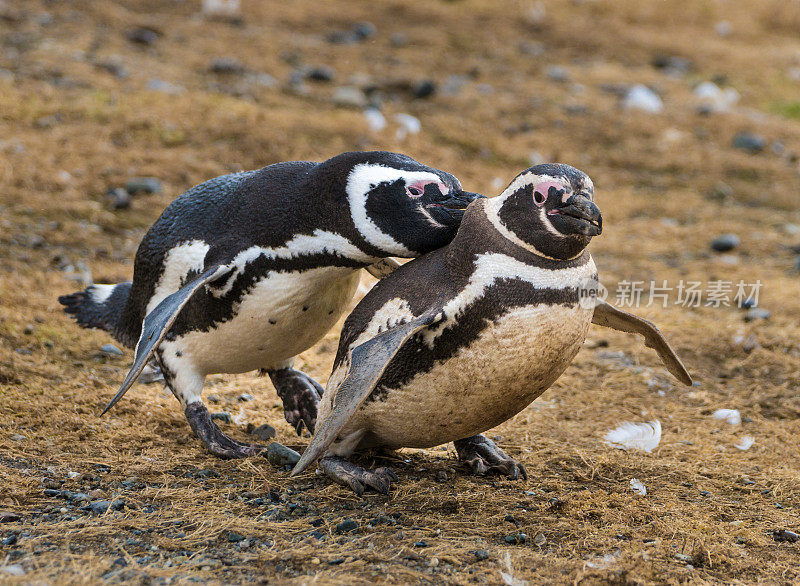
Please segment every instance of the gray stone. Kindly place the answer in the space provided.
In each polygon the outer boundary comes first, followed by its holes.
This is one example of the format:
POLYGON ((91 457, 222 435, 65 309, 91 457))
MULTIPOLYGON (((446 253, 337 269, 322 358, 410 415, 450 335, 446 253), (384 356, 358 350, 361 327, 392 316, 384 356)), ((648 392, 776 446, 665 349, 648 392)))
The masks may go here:
POLYGON ((97 514, 103 514, 110 510, 113 511, 118 511, 124 508, 125 502, 123 499, 118 499, 113 501, 109 500, 101 500, 95 501, 82 508, 97 514))
POLYGON ((490 555, 488 551, 484 549, 480 549, 480 550, 473 551, 475 556, 478 561, 482 561, 487 559, 491 556, 490 555))
POLYGON ((736 248, 740 245, 740 240, 738 236, 734 234, 724 234, 714 239, 710 244, 710 247, 717 252, 727 252, 736 248))
POLYGON ((224 412, 215 412, 210 414, 210 418, 213 420, 217 420, 221 421, 225 423, 231 423, 231 417, 230 413, 224 412))
POLYGON ((763 151, 766 146, 767 142, 764 137, 753 133, 744 131, 737 134, 734 138, 732 143, 733 147, 754 154, 763 151))
POLYGON ((12 564, 8 565, 0 566, 0 571, 6 574, 13 576, 24 576, 26 573, 22 566, 19 564, 12 564))
POLYGON ((108 343, 101 346, 100 351, 106 355, 115 356, 122 356, 123 352, 119 348, 112 344, 108 343))
POLYGON ((505 542, 514 545, 519 545, 524 544, 527 540, 527 535, 524 533, 513 533, 508 535, 504 537, 505 542))
POLYGON ((335 89, 331 97, 331 101, 335 104, 341 106, 363 108, 368 104, 367 99, 361 89, 351 86, 342 86, 335 89))
POLYGON ((431 80, 423 80, 414 84, 412 88, 412 94, 414 98, 421 99, 427 98, 432 96, 436 93, 437 87, 435 82, 431 80))
POLYGON ((358 523, 352 519, 345 519, 345 520, 336 525, 333 532, 339 535, 347 533, 351 533, 357 531, 359 527, 358 523))
POLYGON ((246 69, 238 60, 233 57, 219 57, 212 60, 209 67, 210 71, 217 74, 221 74, 236 75, 244 73, 246 69))
POLYGON ((156 42, 161 35, 159 31, 153 28, 137 26, 129 29, 126 31, 125 35, 128 40, 134 43, 145 45, 150 45, 156 42))
POLYGON ((334 80, 335 76, 334 70, 328 66, 319 66, 317 67, 313 67, 305 73, 305 78, 313 81, 326 82, 330 82, 334 80))
POLYGON ((128 209, 131 204, 131 196, 125 189, 117 187, 118 188, 110 188, 106 193, 109 204, 112 209, 117 210, 128 209))
POLYGON ((156 78, 151 78, 146 85, 147 89, 164 93, 171 95, 177 95, 185 92, 185 87, 178 85, 156 78))
POLYGON ((360 40, 359 41, 368 39, 374 36, 377 32, 377 27, 369 21, 360 22, 355 24, 352 30, 352 33, 356 40, 360 40))
POLYGON ((163 189, 161 181, 157 178, 153 177, 140 177, 136 178, 133 178, 127 181, 125 187, 126 190, 129 194, 134 195, 138 193, 157 194, 161 193, 163 189))
POLYGON ((238 396, 238 401, 243 402, 248 402, 253 401, 253 396, 247 393, 243 393, 238 396))
POLYGON ((274 465, 279 467, 290 466, 294 466, 300 459, 301 455, 297 452, 277 442, 273 442, 267 447, 266 456, 269 462, 274 465))
POLYGON ((663 103, 660 97, 654 91, 643 85, 639 84, 630 88, 627 92, 623 100, 623 107, 630 109, 634 109, 652 113, 660 113, 663 109, 663 103))
POLYGON ((546 73, 548 78, 553 81, 560 82, 564 82, 569 81, 570 77, 569 71, 565 68, 561 66, 557 65, 553 65, 548 67, 546 73))
POLYGON ((275 428, 268 424, 262 424, 254 429, 251 434, 253 436, 264 441, 267 441, 272 438, 276 437, 276 432, 275 428))

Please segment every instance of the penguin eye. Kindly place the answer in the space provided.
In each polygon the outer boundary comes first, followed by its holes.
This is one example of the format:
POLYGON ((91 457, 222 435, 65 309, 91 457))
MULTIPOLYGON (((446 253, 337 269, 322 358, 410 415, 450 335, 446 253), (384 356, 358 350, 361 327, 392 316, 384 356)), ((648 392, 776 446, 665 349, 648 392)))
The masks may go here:
POLYGON ((533 194, 534 203, 538 206, 542 206, 546 202, 548 195, 547 193, 543 193, 536 189, 533 194))
POLYGON ((420 187, 414 186, 409 186, 411 187, 407 187, 407 194, 413 197, 417 197, 421 196, 424 192, 423 191, 420 187))

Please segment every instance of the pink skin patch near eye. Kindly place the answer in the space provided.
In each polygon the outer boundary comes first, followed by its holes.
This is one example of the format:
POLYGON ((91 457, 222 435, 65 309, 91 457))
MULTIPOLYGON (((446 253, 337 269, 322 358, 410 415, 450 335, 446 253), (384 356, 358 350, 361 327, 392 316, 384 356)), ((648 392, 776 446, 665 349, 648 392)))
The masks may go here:
POLYGON ((533 196, 534 202, 537 206, 542 206, 547 201, 550 189, 552 187, 559 191, 564 191, 562 198, 565 202, 571 193, 570 187, 555 181, 545 181, 536 185, 533 196))
POLYGON ((450 188, 441 182, 421 180, 410 183, 406 187, 407 196, 414 198, 420 197, 423 195, 427 185, 432 184, 437 185, 439 190, 443 194, 447 194, 450 188))

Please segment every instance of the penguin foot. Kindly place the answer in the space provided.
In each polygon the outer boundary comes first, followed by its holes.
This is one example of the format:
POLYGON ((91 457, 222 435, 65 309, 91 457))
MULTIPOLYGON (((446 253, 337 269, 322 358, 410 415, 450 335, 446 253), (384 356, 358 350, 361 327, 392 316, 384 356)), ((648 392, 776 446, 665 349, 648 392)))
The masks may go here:
POLYGON ((502 474, 512 480, 516 480, 520 477, 527 481, 527 472, 524 466, 505 454, 494 442, 481 435, 476 435, 471 437, 455 441, 455 447, 460 461, 468 465, 473 474, 483 475, 490 471, 502 474))
POLYGON ((368 486, 369 487, 383 494, 388 494, 391 486, 391 482, 399 479, 389 467, 381 467, 371 470, 365 469, 341 457, 327 456, 320 459, 318 463, 318 470, 335 482, 351 489, 360 497, 368 486))
POLYGON ((284 406, 284 414, 286 421, 296 429, 298 435, 302 433, 303 423, 313 433, 317 416, 317 407, 324 389, 315 381, 303 372, 289 368, 267 371, 284 406))
POLYGON ((185 408, 185 416, 194 433, 210 453, 224 459, 234 459, 254 456, 266 448, 262 446, 243 443, 232 439, 225 435, 213 421, 207 408, 201 402, 192 402, 185 408))

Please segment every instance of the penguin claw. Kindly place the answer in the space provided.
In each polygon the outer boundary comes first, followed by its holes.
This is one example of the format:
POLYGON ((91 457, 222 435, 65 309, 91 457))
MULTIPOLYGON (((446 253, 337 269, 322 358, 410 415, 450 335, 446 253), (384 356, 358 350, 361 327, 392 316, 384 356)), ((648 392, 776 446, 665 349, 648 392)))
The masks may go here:
POLYGON ((298 435, 302 434, 303 424, 312 434, 315 428, 317 413, 317 407, 323 392, 322 387, 315 381, 300 371, 289 368, 279 369, 268 373, 284 406, 284 416, 287 422, 294 427, 298 435))
POLYGON ((524 466, 505 454, 495 443, 481 435, 477 435, 454 442, 459 459, 469 467, 474 475, 484 475, 489 472, 497 472, 512 480, 523 479, 528 480, 527 470, 524 466))
POLYGON ((367 486, 384 495, 389 495, 392 481, 397 481, 398 477, 390 468, 380 467, 373 470, 367 470, 341 457, 328 456, 319 460, 318 467, 320 472, 335 482, 352 490, 361 497, 367 486))
POLYGON ((194 433, 210 453, 223 459, 237 459, 254 456, 261 452, 265 447, 236 441, 225 435, 213 421, 206 407, 200 401, 188 404, 184 412, 188 422, 194 433))

